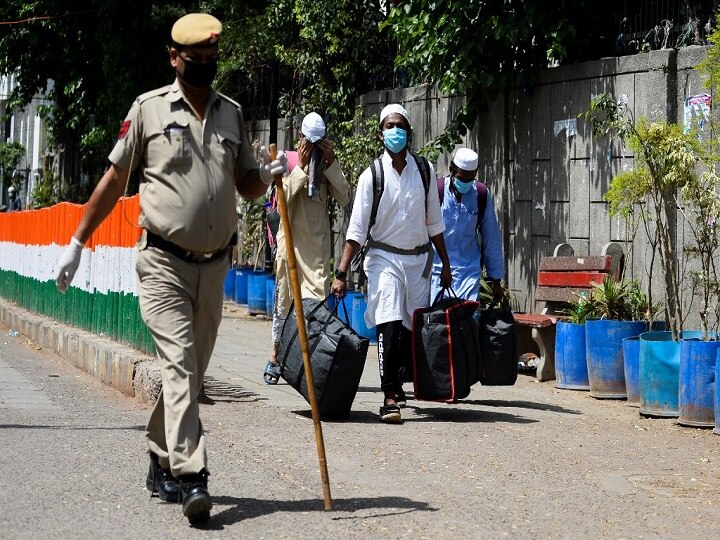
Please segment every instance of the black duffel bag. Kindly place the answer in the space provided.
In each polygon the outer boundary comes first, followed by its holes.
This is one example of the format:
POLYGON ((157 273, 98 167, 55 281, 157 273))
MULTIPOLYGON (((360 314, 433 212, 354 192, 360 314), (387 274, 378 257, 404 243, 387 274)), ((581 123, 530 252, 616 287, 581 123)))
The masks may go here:
MULTIPOLYGON (((327 417, 349 415, 363 371, 369 344, 369 340, 358 335, 347 323, 347 311, 345 310, 346 323, 338 317, 337 309, 340 304, 345 309, 344 301, 338 303, 333 312, 327 308, 327 300, 303 299, 303 307, 309 351, 319 412, 327 417)), ((293 305, 283 326, 281 334, 279 355, 281 376, 309 402, 305 372, 299 340, 296 313, 293 305)))
POLYGON ((416 310, 413 315, 413 346, 414 398, 419 400, 453 402, 468 396, 471 386, 478 381, 479 374, 480 354, 477 325, 473 316, 479 305, 476 301, 458 299, 450 288, 453 297, 443 298, 445 290, 440 291, 430 307, 416 310))
POLYGON ((479 334, 482 352, 481 357, 480 382, 484 385, 514 385, 516 381, 518 372, 517 355, 517 343, 515 321, 510 307, 506 301, 499 303, 493 303, 484 309, 480 310, 479 325, 479 334))

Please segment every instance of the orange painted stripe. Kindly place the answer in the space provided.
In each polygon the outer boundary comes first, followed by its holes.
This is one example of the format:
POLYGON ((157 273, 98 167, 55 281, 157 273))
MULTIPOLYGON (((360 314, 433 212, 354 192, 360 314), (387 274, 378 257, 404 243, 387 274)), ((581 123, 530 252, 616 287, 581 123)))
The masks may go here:
MULTIPOLYGON (((0 242, 10 242, 21 245, 66 245, 74 232, 85 209, 85 205, 64 202, 47 208, 0 214, 0 242)), ((137 226, 139 215, 139 196, 121 198, 108 216, 98 228, 87 243, 87 247, 93 249, 97 246, 122 247, 133 247, 140 235, 141 229, 137 226)))

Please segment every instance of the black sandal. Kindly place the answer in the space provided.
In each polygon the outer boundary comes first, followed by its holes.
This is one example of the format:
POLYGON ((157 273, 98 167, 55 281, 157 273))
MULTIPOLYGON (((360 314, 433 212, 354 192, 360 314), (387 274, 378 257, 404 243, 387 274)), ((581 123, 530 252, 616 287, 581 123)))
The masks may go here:
POLYGON ((275 385, 278 383, 280 376, 280 366, 271 362, 273 361, 268 361, 264 371, 263 376, 265 384, 270 385, 275 385))

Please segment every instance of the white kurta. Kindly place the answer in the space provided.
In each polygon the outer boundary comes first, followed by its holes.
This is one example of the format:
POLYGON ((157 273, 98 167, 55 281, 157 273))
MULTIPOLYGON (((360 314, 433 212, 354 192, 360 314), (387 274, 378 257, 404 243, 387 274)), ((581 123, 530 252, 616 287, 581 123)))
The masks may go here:
MULTIPOLYGON (((430 165, 430 188, 427 195, 427 217, 425 209, 425 191, 420 173, 412 156, 407 155, 406 164, 401 175, 394 169, 389 155, 386 151, 382 157, 385 183, 371 234, 374 240, 402 249, 411 249, 426 244, 430 238, 445 231, 435 181, 434 168, 430 165)), ((372 247, 365 257, 364 269, 368 279, 368 304, 365 316, 366 324, 370 327, 387 322, 401 320, 406 328, 411 329, 413 312, 417 309, 428 305, 430 280, 422 277, 428 254, 414 255, 400 255, 372 247)), ((346 238, 364 245, 367 235, 373 199, 373 180, 369 167, 360 176, 346 238)))

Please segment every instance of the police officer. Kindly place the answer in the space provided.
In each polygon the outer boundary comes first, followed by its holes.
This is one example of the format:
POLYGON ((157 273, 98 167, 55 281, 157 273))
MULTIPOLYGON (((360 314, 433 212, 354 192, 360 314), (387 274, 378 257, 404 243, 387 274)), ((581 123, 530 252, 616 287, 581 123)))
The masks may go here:
POLYGON ((171 34, 170 63, 177 77, 171 85, 138 96, 121 125, 117 141, 109 157, 110 166, 95 189, 69 245, 59 263, 57 289, 67 291, 79 264, 84 245, 125 191, 129 173, 139 167, 141 179, 139 225, 144 229, 139 240, 136 266, 141 313, 154 339, 162 377, 162 390, 145 430, 151 465, 145 485, 163 501, 182 502, 183 513, 192 524, 208 520, 212 505, 207 486, 208 473, 205 440, 199 415, 198 396, 215 341, 222 314, 223 280, 229 268, 229 253, 237 225, 235 189, 249 200, 261 196, 276 175, 287 171, 287 161, 282 151, 272 163, 266 149, 262 148, 263 165, 258 168, 244 126, 243 114, 238 104, 210 88, 217 70, 221 22, 209 14, 188 14, 174 24, 171 34))

